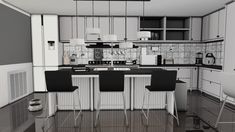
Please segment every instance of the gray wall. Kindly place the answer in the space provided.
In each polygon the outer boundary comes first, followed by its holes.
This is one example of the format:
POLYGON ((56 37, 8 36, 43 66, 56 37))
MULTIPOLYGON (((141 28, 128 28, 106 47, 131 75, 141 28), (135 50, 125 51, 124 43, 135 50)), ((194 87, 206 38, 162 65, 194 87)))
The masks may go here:
POLYGON ((0 4, 0 65, 12 64, 21 63, 32 62, 31 34, 31 22, 30 17, 16 11, 4 5, 0 4))

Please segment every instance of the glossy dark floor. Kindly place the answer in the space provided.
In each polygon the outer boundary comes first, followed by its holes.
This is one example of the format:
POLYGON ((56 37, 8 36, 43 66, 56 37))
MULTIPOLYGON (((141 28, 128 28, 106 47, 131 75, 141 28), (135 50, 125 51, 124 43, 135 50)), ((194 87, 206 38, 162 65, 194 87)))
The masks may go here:
MULTIPOLYGON (((235 124, 227 124, 219 125, 219 128, 217 130, 213 128, 218 114, 219 110, 221 104, 203 95, 198 92, 192 92, 188 94, 188 105, 189 107, 188 112, 179 112, 180 126, 177 126, 176 122, 171 115, 170 115, 164 110, 151 110, 150 113, 149 124, 147 127, 145 118, 142 115, 140 111, 128 111, 129 126, 126 128, 124 120, 125 122, 123 111, 101 111, 100 115, 100 119, 97 128, 94 127, 95 116, 95 112, 83 111, 83 116, 79 117, 78 122, 78 127, 74 127, 73 113, 70 111, 60 111, 53 117, 51 117, 47 123, 48 128, 47 131, 50 132, 217 132, 215 131, 224 132, 235 132, 235 124)), ((42 127, 45 114, 40 112, 34 113, 30 113, 27 109, 28 101, 33 98, 42 98, 42 94, 35 94, 27 97, 19 101, 0 109, 0 132, 43 132, 42 127)), ((235 111, 229 108, 227 108, 223 111, 222 120, 229 121, 235 121, 235 111)))

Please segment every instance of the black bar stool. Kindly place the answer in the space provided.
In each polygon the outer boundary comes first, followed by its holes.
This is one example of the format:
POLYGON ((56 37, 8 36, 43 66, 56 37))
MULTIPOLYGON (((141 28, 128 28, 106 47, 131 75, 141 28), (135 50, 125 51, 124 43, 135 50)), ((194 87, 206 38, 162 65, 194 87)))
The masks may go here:
POLYGON ((126 109, 126 101, 124 93, 124 72, 118 71, 101 71, 99 74, 99 91, 100 89, 98 100, 98 107, 97 105, 98 110, 96 114, 95 127, 97 126, 97 122, 99 115, 101 104, 101 93, 106 92, 118 92, 122 93, 123 99, 124 108, 124 112, 125 116, 126 124, 128 127, 128 121, 126 109))
POLYGON ((145 86, 145 91, 143 99, 142 112, 147 120, 147 124, 148 126, 149 110, 149 99, 152 91, 153 92, 173 92, 174 103, 175 113, 177 115, 173 115, 176 119, 177 120, 177 124, 179 125, 179 121, 178 117, 177 108, 175 97, 175 91, 176 81, 177 71, 171 71, 159 70, 155 70, 157 71, 153 71, 151 75, 151 85, 145 86), (147 114, 144 112, 145 98, 147 91, 148 93, 148 99, 147 110, 147 114))
MULTIPOLYGON (((45 71, 45 75, 47 91, 49 93, 55 93, 56 95, 56 102, 55 107, 59 108, 58 107, 58 102, 57 93, 73 93, 73 104, 74 122, 74 126, 76 126, 76 121, 79 116, 80 115, 82 114, 81 103, 80 99, 79 94, 78 86, 74 86, 72 85, 72 81, 71 72, 69 71, 45 71), (75 103, 75 95, 76 91, 78 95, 78 99, 80 110, 79 112, 76 116, 75 103)), ((47 101, 45 101, 46 103, 46 107, 47 109, 48 105, 47 101)), ((47 116, 46 121, 49 117, 51 116, 47 116)))

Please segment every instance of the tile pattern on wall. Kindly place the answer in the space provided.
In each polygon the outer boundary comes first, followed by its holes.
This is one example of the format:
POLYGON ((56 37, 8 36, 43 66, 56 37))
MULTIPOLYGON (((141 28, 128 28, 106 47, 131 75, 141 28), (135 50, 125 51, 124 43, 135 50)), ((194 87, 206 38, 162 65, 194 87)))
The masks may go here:
MULTIPOLYGON (((215 64, 218 65, 223 65, 224 55, 224 42, 222 41, 223 42, 202 43, 186 43, 182 44, 178 43, 166 44, 165 43, 159 44, 155 44, 143 46, 142 47, 146 47, 147 51, 146 55, 162 55, 162 58, 173 58, 175 64, 195 64, 195 59, 197 51, 198 52, 202 52, 205 59, 205 57, 206 53, 211 53, 215 56, 216 60, 215 64)), ((87 64, 88 62, 89 61, 94 60, 94 49, 90 48, 86 48, 85 46, 74 46, 66 44, 64 44, 64 53, 66 53, 70 56, 73 54, 77 54, 78 64, 87 64)), ((141 62, 140 61, 141 51, 141 47, 137 48, 138 49, 113 49, 113 60, 137 60, 137 63, 141 62)), ((111 49, 103 49, 103 60, 111 60, 111 49)))

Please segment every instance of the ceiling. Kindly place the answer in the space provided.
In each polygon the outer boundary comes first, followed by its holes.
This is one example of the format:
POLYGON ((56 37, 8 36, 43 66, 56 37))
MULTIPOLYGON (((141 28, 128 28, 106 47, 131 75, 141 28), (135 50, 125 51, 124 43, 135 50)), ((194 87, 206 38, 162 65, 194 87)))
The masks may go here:
MULTIPOLYGON (((232 0, 152 0, 149 2, 145 2, 145 15, 152 16, 202 16, 213 11, 218 9, 224 6, 228 2, 232 0)), ((71 0, 4 0, 7 2, 28 12, 32 14, 48 14, 69 15, 75 15, 75 1, 71 0)), ((91 15, 91 9, 92 11, 91 1, 78 1, 78 15, 91 15)), ((124 15, 125 2, 117 1, 112 1, 111 4, 111 15, 124 15)), ((136 2, 130 1, 132 2, 128 2, 128 15, 142 15, 142 2, 136 2)), ((95 15, 108 15, 108 1, 95 1, 95 15)))

